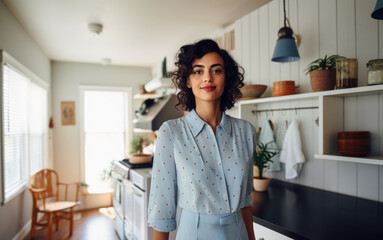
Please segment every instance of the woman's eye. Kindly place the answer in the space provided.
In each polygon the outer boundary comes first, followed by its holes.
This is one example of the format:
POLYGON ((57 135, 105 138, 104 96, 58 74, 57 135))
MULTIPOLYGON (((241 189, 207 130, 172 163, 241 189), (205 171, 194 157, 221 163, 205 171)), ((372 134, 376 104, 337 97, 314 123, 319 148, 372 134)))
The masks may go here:
POLYGON ((214 74, 218 74, 222 73, 222 70, 220 69, 214 69, 213 72, 214 74))
POLYGON ((200 70, 195 70, 193 73, 197 75, 202 74, 202 71, 200 70))

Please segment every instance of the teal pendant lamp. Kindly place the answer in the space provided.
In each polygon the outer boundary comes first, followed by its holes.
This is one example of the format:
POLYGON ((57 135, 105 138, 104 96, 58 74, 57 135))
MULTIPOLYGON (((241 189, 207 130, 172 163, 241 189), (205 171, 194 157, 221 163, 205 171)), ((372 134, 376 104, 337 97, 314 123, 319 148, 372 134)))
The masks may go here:
POLYGON ((371 15, 372 18, 379 20, 383 20, 383 0, 377 0, 377 2, 375 6, 375 8, 371 15))
POLYGON ((291 62, 299 60, 300 58, 297 47, 298 45, 299 47, 300 39, 299 35, 294 34, 293 30, 291 29, 289 21, 286 16, 285 1, 286 0, 283 0, 284 18, 284 27, 281 28, 278 32, 278 38, 274 51, 273 55, 271 60, 275 62, 291 62), (286 26, 286 21, 288 24, 288 26, 286 26))

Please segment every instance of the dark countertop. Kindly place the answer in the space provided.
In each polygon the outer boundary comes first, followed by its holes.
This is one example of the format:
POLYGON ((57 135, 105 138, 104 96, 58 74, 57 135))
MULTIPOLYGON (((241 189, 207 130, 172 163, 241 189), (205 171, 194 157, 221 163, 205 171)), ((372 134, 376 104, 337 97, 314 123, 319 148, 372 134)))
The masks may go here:
POLYGON ((272 179, 267 192, 252 192, 253 202, 253 221, 265 227, 280 233, 294 239, 326 240, 353 239, 367 239, 371 240, 376 239, 383 239, 383 203, 359 198, 303 186, 272 179))

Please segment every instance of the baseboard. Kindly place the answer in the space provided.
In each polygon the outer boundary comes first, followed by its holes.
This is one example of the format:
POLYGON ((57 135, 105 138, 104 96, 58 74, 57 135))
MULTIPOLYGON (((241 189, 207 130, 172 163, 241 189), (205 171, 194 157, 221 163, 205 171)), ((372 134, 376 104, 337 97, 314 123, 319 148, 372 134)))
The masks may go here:
POLYGON ((31 221, 30 219, 18 233, 15 237, 12 238, 12 240, 23 240, 29 233, 31 226, 31 221))

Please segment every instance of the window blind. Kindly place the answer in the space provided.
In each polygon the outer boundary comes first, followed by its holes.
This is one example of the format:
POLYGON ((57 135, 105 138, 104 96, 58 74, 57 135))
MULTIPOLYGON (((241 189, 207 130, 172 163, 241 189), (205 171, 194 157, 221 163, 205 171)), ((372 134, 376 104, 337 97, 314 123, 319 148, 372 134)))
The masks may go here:
POLYGON ((3 145, 4 187, 5 201, 6 201, 22 189, 27 184, 27 155, 28 133, 28 89, 29 79, 8 64, 3 65, 3 139, 3 145))
POLYGON ((39 86, 33 83, 30 83, 29 90, 29 116, 28 120, 29 126, 29 160, 30 166, 29 170, 31 175, 43 168, 44 148, 44 136, 46 132, 47 128, 47 94, 46 90, 39 86))
POLYGON ((4 181, 4 201, 6 202, 18 193, 23 190, 28 183, 28 177, 38 171, 43 167, 44 151, 44 138, 46 134, 47 126, 47 90, 34 83, 24 74, 11 65, 7 63, 3 65, 3 81, 2 86, 3 100, 2 104, 3 114, 2 125, 3 129, 2 134, 3 177, 4 181))

